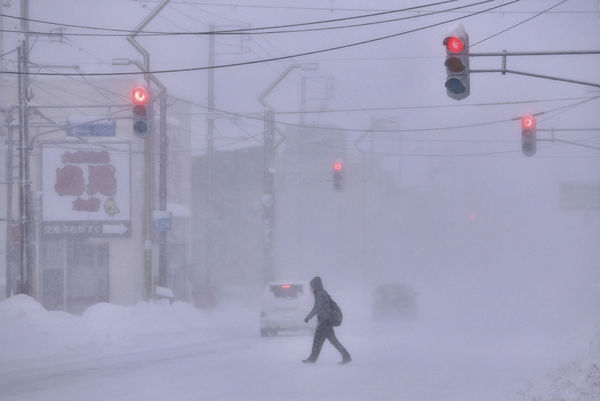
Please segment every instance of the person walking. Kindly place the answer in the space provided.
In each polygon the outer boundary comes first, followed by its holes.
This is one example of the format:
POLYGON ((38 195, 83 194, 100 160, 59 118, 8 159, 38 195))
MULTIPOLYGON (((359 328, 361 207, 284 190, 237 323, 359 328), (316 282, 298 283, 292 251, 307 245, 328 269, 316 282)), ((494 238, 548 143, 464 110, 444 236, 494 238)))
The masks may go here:
POLYGON ((311 288, 315 296, 315 303, 313 308, 304 320, 307 323, 315 314, 317 315, 318 323, 313 340, 312 351, 309 357, 301 362, 308 363, 315 363, 319 355, 325 339, 328 339, 331 344, 339 351, 343 359, 339 364, 347 364, 352 360, 350 355, 344 346, 340 343, 335 334, 332 323, 330 322, 331 308, 331 299, 328 293, 324 290, 321 278, 317 276, 310 281, 311 288))

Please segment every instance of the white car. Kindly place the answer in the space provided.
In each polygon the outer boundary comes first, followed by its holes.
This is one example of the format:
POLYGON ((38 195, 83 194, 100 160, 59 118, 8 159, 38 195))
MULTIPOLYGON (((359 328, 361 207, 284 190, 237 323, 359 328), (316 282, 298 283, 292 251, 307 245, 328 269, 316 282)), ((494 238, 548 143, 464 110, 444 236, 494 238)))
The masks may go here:
POLYGON ((316 325, 316 318, 312 319, 309 323, 305 323, 304 319, 314 306, 314 295, 308 282, 293 282, 282 281, 278 282, 270 282, 265 288, 260 310, 260 330, 261 336, 265 337, 271 335, 275 336, 281 331, 301 331, 314 332, 316 325))

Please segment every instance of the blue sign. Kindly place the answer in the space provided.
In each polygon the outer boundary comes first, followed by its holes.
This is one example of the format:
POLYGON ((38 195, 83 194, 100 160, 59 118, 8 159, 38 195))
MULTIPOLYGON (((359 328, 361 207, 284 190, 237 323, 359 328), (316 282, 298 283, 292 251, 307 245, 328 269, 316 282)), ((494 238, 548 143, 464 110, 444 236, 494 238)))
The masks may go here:
POLYGON ((172 227, 172 216, 170 212, 166 211, 153 211, 153 220, 152 218, 153 229, 157 231, 170 231, 172 227))
POLYGON ((78 137, 112 137, 116 136, 116 120, 111 120, 107 122, 86 122, 75 124, 68 120, 67 127, 67 136, 78 137))

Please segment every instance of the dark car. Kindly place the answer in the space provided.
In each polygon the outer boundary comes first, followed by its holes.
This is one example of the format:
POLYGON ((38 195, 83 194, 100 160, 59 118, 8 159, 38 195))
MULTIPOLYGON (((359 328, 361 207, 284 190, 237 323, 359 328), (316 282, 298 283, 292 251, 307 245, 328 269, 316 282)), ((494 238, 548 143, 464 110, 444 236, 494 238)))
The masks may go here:
POLYGON ((417 314, 417 291, 410 286, 405 284, 395 283, 389 283, 378 286, 374 292, 373 309, 373 316, 376 318, 394 317, 403 318, 414 318, 417 314))

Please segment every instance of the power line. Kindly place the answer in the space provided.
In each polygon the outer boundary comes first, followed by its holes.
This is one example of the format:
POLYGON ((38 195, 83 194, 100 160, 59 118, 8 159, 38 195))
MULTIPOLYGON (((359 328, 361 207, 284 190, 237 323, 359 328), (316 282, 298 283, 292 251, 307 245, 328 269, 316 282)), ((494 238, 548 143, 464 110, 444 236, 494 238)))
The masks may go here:
MULTIPOLYGON (((245 3, 230 3, 196 2, 192 1, 180 0, 178 1, 172 1, 173 4, 184 4, 201 6, 220 7, 226 7, 231 9, 242 8, 267 9, 303 10, 308 11, 344 12, 375 12, 388 11, 383 9, 361 8, 322 7, 298 6, 276 5, 244 4, 245 3)), ((600 13, 600 11, 582 10, 566 10, 562 11, 556 11, 550 13, 559 14, 593 14, 600 13)), ((500 11, 495 13, 531 14, 539 11, 518 10, 513 11, 500 11)), ((158 3, 158 0, 144 0, 145 3, 158 3)))
MULTIPOLYGON (((392 152, 377 150, 373 151, 374 154, 381 156, 421 157, 455 158, 461 157, 476 157, 495 156, 511 154, 517 154, 523 152, 519 149, 509 149, 511 150, 494 151, 470 153, 414 153, 392 152)), ((568 141, 553 139, 555 140, 537 139, 541 142, 554 142, 599 150, 599 147, 580 142, 568 141)), ((347 152, 354 152, 357 150, 350 147, 331 144, 322 144, 325 147, 347 152)), ((464 142, 476 143, 476 141, 460 141, 464 142)), ((542 146, 542 148, 550 148, 550 145, 546 146, 542 146)), ((434 142, 434 140, 424 141, 425 142, 434 142)), ((490 141, 489 143, 494 143, 490 141)))
MULTIPOLYGON (((501 8, 522 1, 520 0, 512 0, 512 1, 479 11, 463 16, 428 25, 397 33, 353 43, 322 49, 264 59, 241 62, 211 66, 171 69, 159 70, 140 72, 104 72, 82 73, 54 73, 40 72, 35 74, 42 76, 96 76, 137 75, 145 73, 148 74, 161 74, 199 71, 244 66, 277 61, 340 50, 359 46, 393 38, 443 25, 482 14, 490 10, 501 8)), ((13 71, 0 71, 0 73, 15 75, 25 75, 32 73, 13 71)))
MULTIPOLYGON (((142 32, 135 36, 159 36, 208 35, 264 35, 290 33, 311 32, 362 27, 426 17, 439 14, 446 13, 457 10, 497 1, 498 0, 484 0, 477 2, 457 7, 404 17, 347 25, 327 27, 302 29, 261 31, 267 27, 259 28, 247 28, 232 30, 189 32, 184 31, 176 32, 166 32, 154 33, 150 32, 146 33, 142 32)), ((132 36, 128 33, 108 34, 84 33, 59 33, 32 31, 25 32, 17 30, 0 29, 0 32, 15 33, 26 33, 34 35, 47 36, 74 36, 97 37, 115 37, 132 36)), ((283 25, 276 28, 279 28, 288 26, 309 25, 314 23, 297 24, 283 25)), ((324 22, 316 22, 320 24, 324 22)))
MULTIPOLYGON (((356 19, 365 18, 420 9, 429 7, 459 1, 457 0, 445 0, 439 2, 406 8, 348 17, 333 19, 322 20, 291 24, 239 29, 237 30, 211 31, 199 32, 195 34, 210 34, 233 33, 237 32, 246 33, 249 31, 255 31, 273 29, 278 29, 319 24, 344 21, 356 19)), ((27 18, 9 15, 0 13, 0 16, 8 18, 44 24, 83 29, 116 32, 139 35, 148 34, 165 34, 169 35, 176 34, 192 34, 188 32, 173 32, 151 31, 138 31, 123 29, 91 26, 63 23, 44 20, 27 18)))
POLYGON ((538 103, 574 100, 579 100, 592 99, 596 97, 568 97, 566 98, 538 99, 514 101, 494 102, 463 104, 448 104, 432 105, 410 106, 382 107, 345 109, 333 109, 308 111, 278 111, 274 113, 278 115, 305 113, 310 114, 323 114, 342 112, 362 112, 383 111, 406 110, 436 109, 453 108, 478 107, 509 105, 538 103))
MULTIPOLYGON (((373 108, 332 109, 327 110, 309 111, 288 111, 274 112, 278 115, 296 115, 302 113, 316 114, 325 113, 336 113, 384 111, 411 110, 419 110, 442 109, 454 108, 477 107, 488 107, 509 105, 528 104, 580 100, 586 101, 595 99, 598 97, 567 97, 565 98, 535 99, 515 101, 493 102, 465 104, 453 104, 431 105, 387 107, 373 108)), ((252 116, 250 112, 234 112, 216 109, 215 111, 232 116, 256 120, 259 121, 265 121, 262 117, 252 116)), ((197 107, 206 109, 207 106, 199 104, 184 99, 174 98, 197 107)), ((189 113, 180 113, 177 115, 203 115, 209 112, 199 112, 197 113, 191 112, 189 113)), ((308 128, 317 128, 330 129, 326 127, 320 127, 297 124, 297 126, 308 128)), ((288 124, 293 125, 293 123, 288 123, 281 121, 275 121, 275 123, 284 125, 288 124)), ((564 107, 574 107, 580 104, 576 103, 564 107)), ((542 113, 549 113, 555 110, 550 110, 542 113)), ((338 130, 338 128, 331 128, 331 129, 338 130)), ((563 112, 569 111, 565 109, 563 112)), ((398 130, 390 130, 394 132, 398 130)))
POLYGON ((0 54, 0 58, 8 55, 12 53, 17 51, 18 49, 19 48, 14 48, 16 49, 13 49, 9 51, 2 54, 0 54))
MULTIPOLYGON (((338 127, 333 127, 309 125, 273 120, 275 124, 316 130, 333 131, 359 132, 362 133, 366 132, 381 133, 407 133, 445 131, 449 130, 478 127, 498 124, 507 122, 520 120, 522 116, 514 117, 477 123, 452 126, 431 127, 421 128, 385 129, 362 129, 338 127)), ((533 115, 538 116, 558 112, 563 113, 568 111, 581 105, 600 98, 600 94, 599 96, 580 98, 572 98, 574 100, 584 99, 583 100, 563 106, 535 113, 533 115)), ((264 117, 232 112, 220 109, 215 109, 216 112, 247 119, 260 121, 264 121, 264 117)), ((178 99, 196 107, 207 108, 206 106, 182 99, 178 99)), ((498 104, 518 104, 519 102, 512 103, 510 102, 502 102, 498 104)), ((529 102, 542 102, 538 100, 529 102)), ((485 105, 493 105, 493 103, 489 103, 485 105)), ((564 98, 564 100, 569 100, 570 98, 564 98)))
POLYGON ((542 11, 539 13, 518 23, 511 26, 501 31, 483 39, 477 42, 472 45, 469 45, 472 47, 497 36, 508 31, 529 21, 540 16, 561 5, 567 1, 568 0, 562 0, 562 1, 547 9, 542 11))
MULTIPOLYGON (((470 124, 466 124, 454 126, 420 128, 402 129, 374 129, 368 130, 362 129, 346 128, 320 127, 310 126, 293 123, 275 121, 275 123, 290 126, 327 130, 354 132, 387 132, 391 133, 414 132, 421 132, 444 131, 457 129, 470 128, 499 124, 500 123, 520 120, 522 116, 516 116, 516 117, 470 124)), ((600 98, 600 96, 594 96, 575 103, 532 114, 536 116, 553 113, 559 111, 562 113, 586 103, 600 98)))

